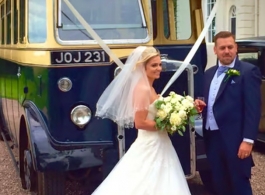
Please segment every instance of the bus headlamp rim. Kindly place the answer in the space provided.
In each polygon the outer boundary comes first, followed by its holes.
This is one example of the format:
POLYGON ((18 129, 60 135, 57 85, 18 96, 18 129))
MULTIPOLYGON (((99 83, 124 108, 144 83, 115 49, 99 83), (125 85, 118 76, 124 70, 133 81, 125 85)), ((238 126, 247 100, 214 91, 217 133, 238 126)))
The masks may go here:
POLYGON ((92 115, 91 109, 88 106, 84 105, 77 105, 79 106, 75 106, 71 111, 71 115, 70 113, 71 119, 71 120, 73 123, 81 128, 82 128, 87 124, 90 122, 92 115), (80 117, 86 117, 86 119, 81 122, 76 121, 80 118, 75 115, 79 113, 83 114, 85 113, 87 114, 80 117))
POLYGON ((58 85, 59 90, 63 92, 67 92, 71 90, 72 88, 72 81, 67 77, 63 77, 59 79, 57 83, 58 85), (66 82, 68 86, 66 87, 64 87, 62 86, 63 82, 66 82))

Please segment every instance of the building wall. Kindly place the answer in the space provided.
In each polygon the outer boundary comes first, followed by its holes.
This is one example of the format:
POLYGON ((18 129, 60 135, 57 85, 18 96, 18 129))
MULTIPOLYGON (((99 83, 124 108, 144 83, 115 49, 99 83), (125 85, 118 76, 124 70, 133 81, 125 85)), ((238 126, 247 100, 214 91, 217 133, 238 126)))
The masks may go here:
POLYGON ((236 38, 240 39, 241 38, 247 37, 251 37, 255 36, 255 25, 256 27, 255 20, 255 1, 253 0, 240 0, 236 2, 237 11, 237 15, 236 17, 237 21, 237 25, 236 38))
POLYGON ((257 15, 256 13, 258 21, 257 22, 258 25, 257 26, 258 35, 261 36, 265 36, 265 27, 264 23, 265 19, 265 9, 264 11, 265 5, 265 1, 263 0, 255 0, 257 1, 259 5, 256 7, 258 7, 257 11, 257 15))

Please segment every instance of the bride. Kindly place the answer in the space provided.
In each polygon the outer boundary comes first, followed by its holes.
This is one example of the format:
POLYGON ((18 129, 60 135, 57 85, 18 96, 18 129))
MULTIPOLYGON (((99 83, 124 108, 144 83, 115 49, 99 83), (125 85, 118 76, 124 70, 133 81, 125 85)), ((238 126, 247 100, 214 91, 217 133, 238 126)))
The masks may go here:
POLYGON ((152 47, 148 47, 138 46, 131 54, 127 60, 123 69, 103 93, 98 102, 96 116, 111 119, 121 126, 126 127, 131 127, 135 126, 138 130, 138 136, 125 155, 121 159, 107 177, 91 195, 191 195, 190 191, 178 157, 173 147, 170 139, 166 131, 162 131, 157 129, 154 121, 156 110, 154 103, 158 97, 158 95, 153 87, 154 80, 159 78, 162 70, 161 61, 159 51, 152 47))

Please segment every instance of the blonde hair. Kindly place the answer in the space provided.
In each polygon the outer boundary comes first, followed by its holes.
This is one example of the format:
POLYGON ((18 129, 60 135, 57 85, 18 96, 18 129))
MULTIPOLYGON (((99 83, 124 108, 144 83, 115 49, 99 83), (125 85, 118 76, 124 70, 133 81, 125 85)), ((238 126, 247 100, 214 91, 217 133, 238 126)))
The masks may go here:
POLYGON ((160 54, 159 50, 155 49, 157 48, 151 47, 147 47, 143 52, 141 56, 141 59, 137 62, 136 66, 140 65, 141 64, 145 65, 148 61, 149 60, 154 57, 157 56, 161 55, 160 54))

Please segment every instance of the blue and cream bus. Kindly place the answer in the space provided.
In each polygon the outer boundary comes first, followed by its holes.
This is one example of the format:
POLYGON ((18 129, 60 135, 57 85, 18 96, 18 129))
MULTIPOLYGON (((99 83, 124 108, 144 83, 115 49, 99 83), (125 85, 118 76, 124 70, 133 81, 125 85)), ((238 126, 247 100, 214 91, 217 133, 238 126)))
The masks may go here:
MULTIPOLYGON (((133 129, 120 129, 111 120, 95 118, 96 102, 104 90, 119 71, 119 64, 123 64, 132 50, 140 45, 151 45, 157 47, 161 53, 164 71, 159 81, 154 84, 159 94, 165 85, 188 54, 203 29, 202 5, 200 0, 46 0, 0 0, 0 125, 1 139, 7 143, 12 158, 21 180, 22 188, 40 195, 66 195, 65 180, 69 178, 78 180, 92 178, 98 176, 102 179, 108 174, 136 138, 137 130, 133 129), (174 68, 168 68, 172 63, 174 68), (104 44, 99 45, 100 39, 104 44), (93 29, 89 31, 87 25, 93 29)), ((202 138, 195 132, 193 127, 183 137, 174 134, 171 138, 188 179, 194 178, 196 171, 200 171, 203 180, 206 184, 210 184, 209 174, 202 138)), ((173 90, 181 94, 185 92, 195 96, 202 96, 202 78, 206 63, 206 47, 204 41, 197 51, 190 64, 168 91, 173 90)))

